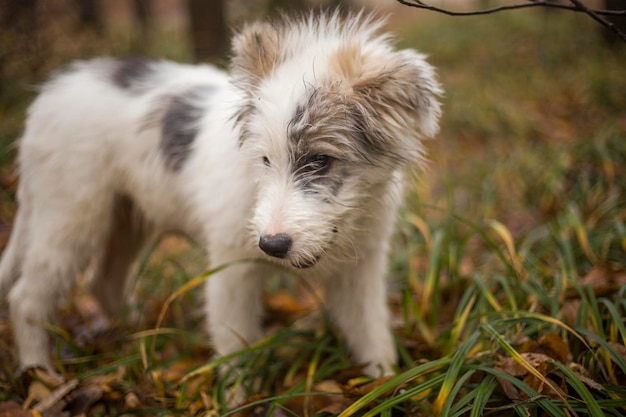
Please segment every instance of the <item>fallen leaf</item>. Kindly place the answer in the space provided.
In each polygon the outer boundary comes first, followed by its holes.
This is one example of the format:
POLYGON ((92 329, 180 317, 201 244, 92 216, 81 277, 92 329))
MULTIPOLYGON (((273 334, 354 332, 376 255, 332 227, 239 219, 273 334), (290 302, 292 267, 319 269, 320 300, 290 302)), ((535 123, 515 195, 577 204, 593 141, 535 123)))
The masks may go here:
POLYGON ((16 193, 18 184, 18 170, 13 166, 6 166, 1 168, 0 169, 0 188, 9 192, 13 194, 16 193))
POLYGON ((499 361, 495 368, 508 374, 515 377, 520 377, 525 376, 528 372, 526 368, 525 368, 513 358, 504 358, 499 361))
POLYGON ((33 417, 33 414, 15 402, 11 401, 0 402, 0 417, 33 417))
POLYGON ((74 390, 78 386, 79 382, 76 378, 63 384, 50 393, 48 397, 39 402, 33 409, 34 410, 42 413, 52 408, 65 398, 64 397, 74 390))
POLYGON ((622 344, 610 341, 609 340, 609 344, 624 361, 626 361, 626 346, 622 345, 622 344))
POLYGON ((596 295, 602 295, 611 292, 616 291, 623 286, 626 285, 626 271, 618 269, 613 269, 603 266, 598 266, 591 269, 585 277, 581 281, 581 285, 590 286, 596 295))
POLYGON ((32 404, 40 402, 50 396, 51 390, 39 381, 34 381, 29 385, 28 390, 28 394, 23 404, 24 408, 31 408, 32 404))
POLYGON ((540 337, 538 344, 540 349, 539 349, 538 353, 543 353, 564 364, 568 364, 573 360, 568 346, 557 333, 550 333, 540 337))
POLYGON ((574 371, 574 373, 578 378, 578 379, 591 388, 600 391, 604 391, 604 386, 603 386, 597 382, 587 376, 586 376, 581 373, 574 371))
POLYGON ((497 379, 506 396, 511 400, 515 401, 519 401, 523 400, 523 399, 519 391, 512 382, 507 379, 498 376, 497 379))
MULTIPOLYGON (((233 417, 265 417, 269 409, 269 404, 263 403, 252 407, 246 408, 240 411, 235 412, 233 417)), ((242 406, 267 398, 267 395, 262 394, 258 394, 250 397, 245 400, 246 401, 239 405, 242 406)))
MULTIPOLYGON (((344 386, 344 393, 360 397, 361 396, 365 395, 390 380, 393 376, 385 376, 372 381, 362 385, 356 386, 350 386, 350 384, 344 386)), ((381 396, 383 397, 387 396, 400 387, 394 387, 381 396)))
POLYGON ((84 387, 77 389, 64 409, 66 411, 70 413, 70 415, 74 416, 87 413, 91 406, 102 398, 103 392, 102 387, 95 385, 89 385, 84 387))
POLYGON ((133 410, 138 409, 143 406, 142 405, 141 401, 138 396, 133 392, 129 392, 124 398, 124 404, 126 409, 129 410, 133 410))
POLYGON ((7 244, 11 234, 12 228, 9 224, 0 223, 0 252, 4 251, 5 248, 7 244))
POLYGON ((526 360, 545 378, 540 378, 533 373, 529 373, 524 377, 523 382, 527 385, 535 390, 539 393, 553 399, 563 399, 567 397, 566 393, 567 389, 566 385, 560 388, 551 380, 547 376, 553 366, 548 363, 551 359, 547 356, 542 354, 522 354, 525 355, 533 355, 531 360, 526 360))
POLYGON ((567 324, 571 326, 576 325, 578 313, 579 313, 581 303, 579 299, 573 299, 567 302, 562 305, 559 315, 562 316, 562 321, 567 324))
POLYGON ((283 404, 285 408, 292 412, 290 415, 316 415, 320 413, 326 413, 339 414, 352 404, 353 400, 345 396, 343 387, 335 380, 328 379, 317 383, 310 389, 317 395, 305 396, 297 396, 290 399, 283 404))
POLYGON ((268 323, 286 324, 291 322, 307 313, 314 307, 311 300, 301 299, 296 298, 291 292, 284 289, 281 289, 265 297, 266 315, 265 321, 268 323))

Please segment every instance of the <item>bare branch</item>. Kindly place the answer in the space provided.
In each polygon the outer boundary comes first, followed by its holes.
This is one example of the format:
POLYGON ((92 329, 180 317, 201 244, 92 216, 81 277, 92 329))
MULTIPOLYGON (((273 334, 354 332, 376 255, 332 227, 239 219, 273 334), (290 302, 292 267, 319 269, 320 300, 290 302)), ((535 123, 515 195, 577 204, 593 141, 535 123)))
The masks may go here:
MULTIPOLYGON (((623 32, 613 23, 600 16, 600 10, 595 10, 587 7, 582 1, 578 0, 570 0, 571 3, 580 11, 585 13, 595 20, 601 24, 605 26, 614 32, 624 40, 626 41, 626 33, 623 32)), ((621 10, 622 14, 626 14, 626 10, 621 10)))
POLYGON ((599 23, 613 31, 626 42, 626 34, 602 16, 622 16, 626 17, 626 10, 610 10, 596 9, 588 7, 580 0, 569 0, 571 4, 557 2, 553 0, 529 0, 514 4, 497 6, 484 9, 465 11, 452 10, 434 6, 422 0, 396 0, 402 4, 408 6, 432 11, 452 16, 472 16, 490 14, 503 11, 539 7, 544 7, 555 8, 584 13, 599 23))

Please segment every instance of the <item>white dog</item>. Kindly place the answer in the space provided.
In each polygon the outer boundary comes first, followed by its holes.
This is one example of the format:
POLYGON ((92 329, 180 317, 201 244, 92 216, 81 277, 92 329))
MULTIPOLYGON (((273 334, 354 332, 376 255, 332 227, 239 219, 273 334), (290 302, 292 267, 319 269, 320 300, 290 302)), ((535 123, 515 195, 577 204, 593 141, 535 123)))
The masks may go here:
MULTIPOLYGON (((50 320, 58 301, 66 295, 77 273, 94 264, 93 293, 109 314, 120 310, 130 267, 147 240, 157 232, 180 229, 206 248, 212 267, 239 260, 266 256, 302 275, 319 279, 325 288, 326 306, 357 362, 368 363, 367 374, 391 373, 396 356, 386 303, 385 278, 390 237, 402 191, 402 171, 421 162, 423 154, 422 138, 434 136, 438 128, 440 87, 423 56, 411 50, 394 50, 389 36, 379 33, 383 22, 363 13, 343 18, 336 12, 246 26, 234 39, 229 74, 212 67, 182 65, 166 61, 141 59, 98 59, 75 63, 52 77, 31 107, 19 150, 19 210, 12 235, 0 266, 0 297, 7 297, 21 367, 51 367, 44 323, 50 320)), ((268 263, 236 262, 208 279, 205 293, 209 332, 218 354, 233 353, 262 336, 262 280, 274 271, 268 263)))

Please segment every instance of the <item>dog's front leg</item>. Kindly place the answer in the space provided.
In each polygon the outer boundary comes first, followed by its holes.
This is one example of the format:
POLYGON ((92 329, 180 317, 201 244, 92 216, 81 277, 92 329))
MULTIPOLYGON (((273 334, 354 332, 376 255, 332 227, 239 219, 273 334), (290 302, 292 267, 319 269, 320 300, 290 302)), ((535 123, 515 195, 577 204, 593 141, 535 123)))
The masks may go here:
POLYGON ((207 320, 210 334, 216 352, 222 356, 238 351, 262 337, 261 322, 263 309, 261 296, 263 280, 256 272, 254 264, 240 264, 230 266, 209 277, 205 288, 207 320))
POLYGON ((373 253, 361 258, 356 265, 352 264, 346 266, 343 276, 329 279, 326 283, 326 299, 327 307, 335 323, 343 333, 356 362, 368 364, 363 373, 375 377, 390 374, 397 360, 397 355, 390 327, 389 311, 386 300, 386 287, 385 276, 387 263, 385 253, 373 253))
MULTIPOLYGON (((253 264, 241 264, 231 266, 209 277, 205 289, 207 321, 209 333, 217 356, 224 356, 242 350, 262 337, 261 321, 263 310, 261 297, 263 282, 263 277, 259 275, 259 270, 263 268, 253 264)), ((238 360, 234 359, 219 367, 218 372, 221 376, 227 378, 227 385, 234 383, 239 374, 239 369, 230 369, 238 360)), ((243 402, 246 397, 244 387, 240 386, 229 393, 228 401, 229 407, 233 407, 243 402)))

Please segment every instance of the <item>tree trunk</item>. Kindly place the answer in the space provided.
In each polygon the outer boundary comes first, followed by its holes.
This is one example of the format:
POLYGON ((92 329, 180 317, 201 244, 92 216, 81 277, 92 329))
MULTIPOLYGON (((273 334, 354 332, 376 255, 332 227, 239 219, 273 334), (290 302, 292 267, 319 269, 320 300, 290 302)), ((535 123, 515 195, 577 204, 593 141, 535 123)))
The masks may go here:
POLYGON ((132 3, 134 16, 138 23, 138 30, 133 33, 134 37, 131 47, 132 52, 139 55, 144 55, 148 51, 151 38, 152 20, 152 0, 133 0, 132 3))
POLYGON ((21 72, 33 75, 37 74, 43 62, 40 46, 39 25, 36 11, 39 0, 0 0, 0 77, 6 78, 9 64, 13 67, 19 67, 21 72))
POLYGON ((188 6, 190 27, 193 45, 194 58, 196 62, 203 61, 221 61, 225 56, 228 46, 228 41, 227 30, 225 21, 224 8, 222 0, 188 0, 188 6))
POLYGON ((97 34, 102 34, 104 30, 104 25, 100 5, 98 0, 74 0, 74 6, 78 9, 79 15, 79 21, 80 29, 89 29, 94 30, 97 34))

